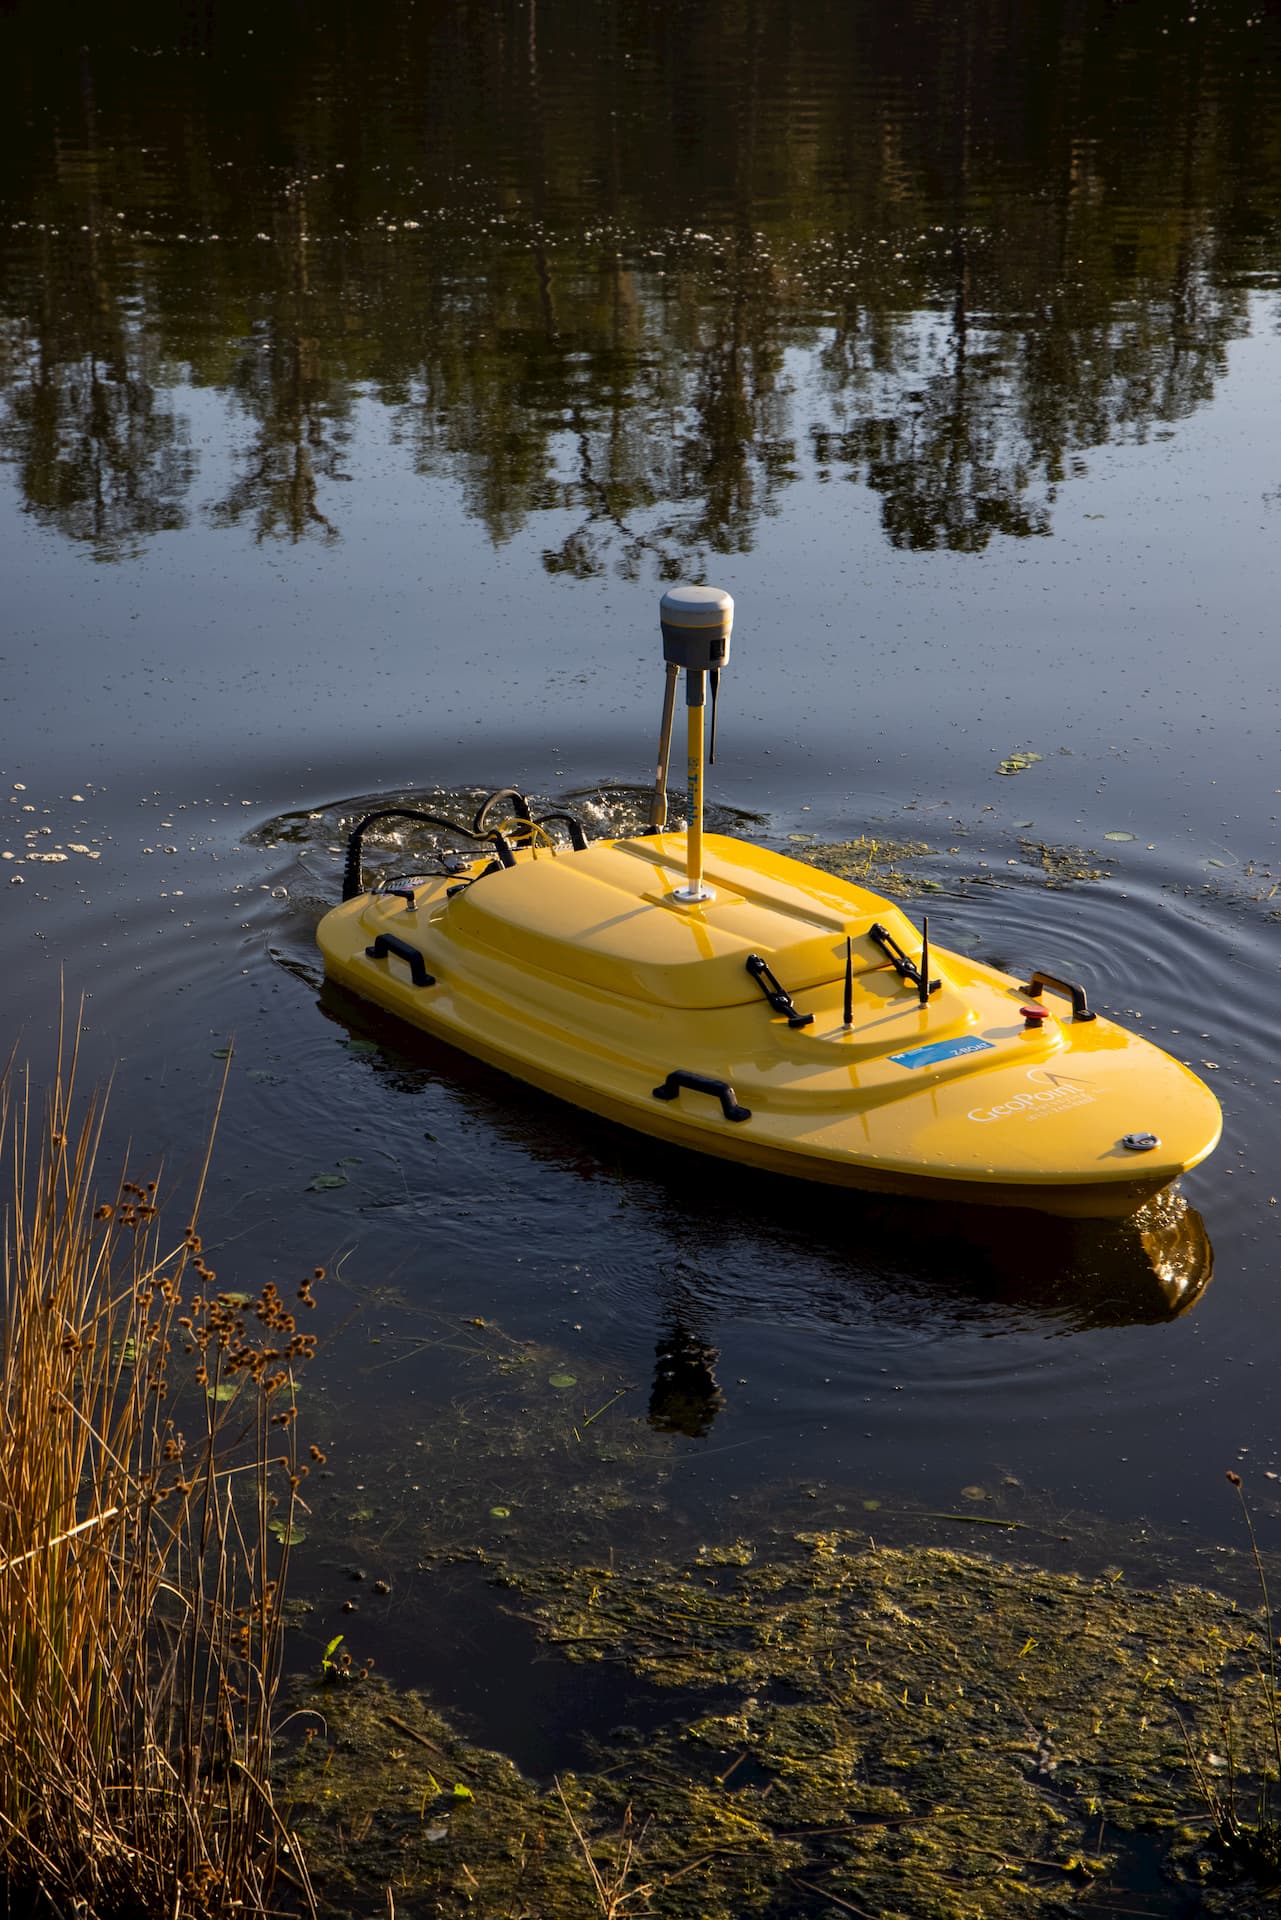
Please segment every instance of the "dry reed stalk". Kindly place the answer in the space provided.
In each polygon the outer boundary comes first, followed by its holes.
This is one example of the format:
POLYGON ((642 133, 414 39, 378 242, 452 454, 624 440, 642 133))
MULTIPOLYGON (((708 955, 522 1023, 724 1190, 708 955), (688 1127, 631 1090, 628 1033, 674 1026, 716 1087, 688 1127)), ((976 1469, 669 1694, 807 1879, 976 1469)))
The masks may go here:
POLYGON ((558 1778, 554 1784, 563 1809, 589 1874, 594 1894, 603 1920, 621 1920, 625 1909, 631 1901, 645 1902, 644 1911, 648 1911, 650 1899, 655 1890, 655 1883, 649 1882, 627 1887, 635 1861, 636 1852, 630 1804, 625 1811, 620 1831, 615 1841, 613 1858, 604 1871, 599 1865, 590 1843, 572 1809, 558 1778))
POLYGON ((162 1238, 156 1182, 119 1181, 104 1202, 97 1184, 105 1101, 75 1096, 75 1052, 59 1048, 60 1070, 43 1107, 9 1075, 0 1089, 0 1162, 7 1191, 0 1346, 0 1885, 7 1911, 76 1913, 86 1920, 269 1913, 282 1865, 292 1908, 314 1910, 304 1866, 271 1801, 269 1778, 281 1632, 281 1596, 301 1475, 294 1439, 293 1372, 315 1346, 270 1284, 256 1301, 218 1290, 194 1221, 209 1162, 207 1152, 188 1224, 175 1241, 162 1238))

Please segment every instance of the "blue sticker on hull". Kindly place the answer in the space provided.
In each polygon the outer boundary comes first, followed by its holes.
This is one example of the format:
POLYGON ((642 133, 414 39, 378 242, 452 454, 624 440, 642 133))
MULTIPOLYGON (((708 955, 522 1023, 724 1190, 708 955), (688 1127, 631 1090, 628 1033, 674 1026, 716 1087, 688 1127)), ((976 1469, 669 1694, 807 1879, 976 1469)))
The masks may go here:
POLYGON ((918 1069, 949 1059, 990 1049, 993 1043, 974 1036, 926 1044, 890 1057, 892 1062, 910 1069, 918 1069))

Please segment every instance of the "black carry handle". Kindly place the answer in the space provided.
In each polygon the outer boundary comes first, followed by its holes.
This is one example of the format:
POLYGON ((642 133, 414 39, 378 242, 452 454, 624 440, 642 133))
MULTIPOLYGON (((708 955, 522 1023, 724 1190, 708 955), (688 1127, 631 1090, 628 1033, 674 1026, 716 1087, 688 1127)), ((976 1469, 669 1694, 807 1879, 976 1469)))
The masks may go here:
POLYGON ((429 987, 436 984, 436 978, 428 972, 421 952, 409 943, 395 935, 383 932, 377 935, 373 943, 365 949, 366 956, 374 960, 382 960, 392 953, 405 960, 409 965, 412 984, 416 987, 429 987))
POLYGON ((682 1088, 718 1098, 726 1119, 733 1122, 742 1122, 751 1118, 751 1110, 739 1104, 732 1085, 726 1081, 685 1070, 672 1070, 662 1086, 653 1089, 653 1097, 667 1101, 676 1100, 682 1088))
POLYGON ((1088 1007, 1086 992, 1082 986, 1065 980, 1044 971, 1039 970, 1034 972, 1028 985, 1018 990, 1034 998, 1039 998, 1044 988, 1048 987, 1071 997, 1074 1021, 1093 1021, 1097 1015, 1088 1007))

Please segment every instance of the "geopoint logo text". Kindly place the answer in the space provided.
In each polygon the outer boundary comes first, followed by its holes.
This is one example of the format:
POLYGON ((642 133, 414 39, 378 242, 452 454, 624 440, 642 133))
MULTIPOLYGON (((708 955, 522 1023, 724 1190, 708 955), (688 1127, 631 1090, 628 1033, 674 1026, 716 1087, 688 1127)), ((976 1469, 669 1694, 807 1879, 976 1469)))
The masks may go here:
POLYGON ((1027 1091, 1014 1094, 1002 1102, 970 1109, 967 1117, 978 1124, 988 1124, 1019 1115, 1030 1118, 1038 1118, 1050 1111, 1058 1112, 1077 1105, 1091 1103, 1095 1097, 1080 1082, 1057 1075, 1044 1068, 1028 1069, 1028 1079, 1043 1082, 1027 1091))

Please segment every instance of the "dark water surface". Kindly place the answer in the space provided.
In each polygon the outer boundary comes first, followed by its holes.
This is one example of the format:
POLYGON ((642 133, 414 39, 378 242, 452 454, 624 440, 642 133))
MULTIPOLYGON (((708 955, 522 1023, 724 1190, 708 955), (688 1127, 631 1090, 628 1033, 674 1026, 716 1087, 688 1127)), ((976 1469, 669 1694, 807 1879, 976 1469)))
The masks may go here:
MULTIPOLYGON (((1076 1511, 1208 1542, 1230 1525, 1221 1471, 1248 1464, 1268 1526, 1275 1512, 1279 1156, 1277 607, 1281 600, 1281 22, 1273 8, 1087 4, 441 4, 0 9, 0 764, 7 815, 1 878, 8 1023, 40 1073, 50 1064, 59 987, 87 996, 86 1067, 118 1073, 114 1129, 181 1172, 196 1161, 232 1035, 236 1051, 205 1221, 228 1285, 329 1265, 311 1424, 333 1453, 308 1578, 333 1617, 349 1560, 401 1569, 376 1633, 404 1678, 449 1676, 469 1701, 497 1643, 458 1573, 473 1657, 442 1653, 441 1588, 407 1576, 434 1537, 561 1549, 820 1514, 1010 1511, 1069 1534, 1076 1511), (645 779, 661 689, 657 595, 683 576, 728 586, 739 607, 712 792, 783 846, 873 833, 929 841, 934 937, 1010 967, 1051 966, 1207 1073, 1226 1109, 1225 1144, 1184 1186, 1195 1213, 1140 1231, 950 1216, 746 1179, 614 1133, 319 991, 312 930, 337 891, 341 824, 363 793, 517 783, 548 796, 645 779), (1042 844, 1107 877, 1048 887, 1042 844), (1201 1296, 1172 1319, 1159 1271, 1201 1296), (1017 749, 1042 756, 1013 778, 996 770, 1017 749)), ((504 1738, 587 1707, 492 1691, 487 1727, 504 1738)))

